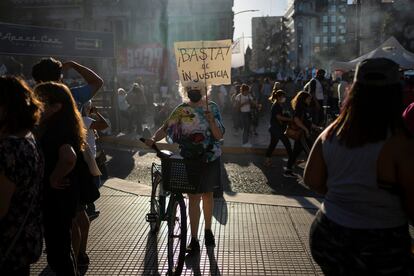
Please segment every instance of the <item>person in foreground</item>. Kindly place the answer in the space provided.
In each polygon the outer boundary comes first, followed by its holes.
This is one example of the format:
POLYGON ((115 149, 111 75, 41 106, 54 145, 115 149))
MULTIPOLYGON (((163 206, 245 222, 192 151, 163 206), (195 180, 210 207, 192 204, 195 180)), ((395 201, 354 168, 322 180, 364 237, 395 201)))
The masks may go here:
POLYGON ((402 118, 403 107, 402 90, 400 83, 399 65, 390 60, 381 58, 362 61, 357 67, 354 82, 339 118, 321 134, 315 143, 310 155, 304 174, 305 184, 315 191, 325 195, 325 199, 313 222, 310 232, 310 243, 312 256, 326 275, 412 275, 413 271, 410 265, 410 238, 407 221, 414 218, 414 141, 405 127, 402 118))
POLYGON ((77 275, 76 260, 72 248, 72 221, 75 216, 79 204, 81 179, 76 168, 78 159, 85 147, 86 141, 86 130, 72 95, 68 87, 64 84, 51 82, 44 82, 35 87, 35 93, 42 101, 45 107, 37 133, 37 137, 45 158, 45 170, 43 184, 43 223, 48 265, 58 275, 72 276, 77 275))
POLYGON ((207 112, 206 107, 206 103, 202 94, 204 89, 200 84, 194 83, 190 83, 183 90, 183 100, 188 97, 189 101, 184 100, 184 103, 177 106, 165 123, 158 129, 151 139, 146 140, 146 145, 151 146, 156 142, 166 137, 169 143, 178 143, 180 147, 180 155, 185 159, 197 161, 201 160, 202 166, 199 183, 195 183, 198 187, 197 192, 193 194, 189 194, 189 213, 192 239, 186 251, 191 254, 198 253, 200 249, 198 238, 198 232, 200 213, 200 200, 203 199, 203 210, 205 222, 205 246, 215 246, 215 241, 214 236, 211 230, 211 225, 214 201, 213 196, 214 186, 219 184, 221 179, 221 170, 220 159, 221 153, 220 142, 223 138, 224 128, 218 106, 213 102, 209 102, 209 108, 207 112))
POLYGON ((31 89, 24 81, 14 77, 0 77, 0 275, 17 276, 30 276, 30 264, 35 263, 40 257, 42 250, 41 210, 40 212, 42 181, 43 177, 44 163, 40 150, 32 133, 35 125, 39 122, 43 106, 31 89))

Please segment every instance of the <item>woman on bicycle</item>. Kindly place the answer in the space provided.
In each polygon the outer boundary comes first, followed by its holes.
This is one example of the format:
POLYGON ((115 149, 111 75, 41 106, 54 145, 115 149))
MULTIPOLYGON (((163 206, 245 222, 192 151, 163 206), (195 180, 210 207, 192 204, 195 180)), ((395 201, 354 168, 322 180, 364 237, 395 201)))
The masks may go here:
POLYGON ((292 150, 290 142, 288 138, 283 134, 286 128, 286 124, 292 120, 292 119, 283 115, 283 109, 282 105, 286 100, 286 93, 282 90, 274 90, 269 98, 269 100, 272 104, 270 120, 270 126, 269 131, 271 135, 271 139, 270 143, 266 152, 266 157, 264 165, 267 167, 271 167, 272 163, 271 157, 274 150, 280 139, 287 150, 288 156, 292 156, 292 150))
POLYGON ((192 254, 200 252, 200 247, 197 234, 199 225, 200 211, 200 200, 203 199, 203 210, 205 222, 205 246, 215 246, 215 241, 214 236, 211 230, 211 225, 213 209, 213 190, 216 185, 220 183, 221 177, 221 168, 220 162, 221 150, 220 145, 225 130, 222 121, 218 106, 213 102, 208 102, 208 112, 206 108, 206 103, 203 96, 205 89, 201 84, 191 82, 182 89, 183 103, 177 106, 165 123, 158 129, 151 139, 146 140, 146 145, 151 146, 156 142, 166 137, 169 143, 178 143, 180 148, 180 154, 185 159, 201 161, 203 164, 197 192, 193 194, 189 194, 189 213, 192 239, 186 251, 192 254))

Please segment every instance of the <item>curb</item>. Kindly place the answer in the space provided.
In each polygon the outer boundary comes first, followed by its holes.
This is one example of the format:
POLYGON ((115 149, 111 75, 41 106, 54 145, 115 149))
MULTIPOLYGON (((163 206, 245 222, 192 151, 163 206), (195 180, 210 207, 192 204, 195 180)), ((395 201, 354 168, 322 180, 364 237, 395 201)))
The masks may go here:
MULTIPOLYGON (((263 205, 278 206, 294 208, 319 209, 322 199, 323 198, 311 197, 289 196, 266 194, 252 194, 246 193, 224 192, 223 197, 215 199, 227 201, 228 202, 263 205)), ((151 196, 151 187, 147 185, 137 183, 117 178, 109 178, 104 184, 105 187, 119 191, 140 196, 151 196)))
MULTIPOLYGON (((132 147, 142 149, 148 149, 148 147, 142 143, 139 139, 133 139, 129 137, 106 136, 101 138, 100 136, 99 141, 116 145, 132 147)), ((230 154, 251 154, 260 155, 264 156, 266 152, 267 148, 259 146, 249 148, 245 148, 240 146, 222 146, 222 152, 230 154)), ((163 142, 157 142, 158 147, 162 150, 178 151, 178 145, 174 144, 170 144, 163 142)), ((273 152, 272 156, 287 156, 286 150, 281 148, 276 148, 273 152)))

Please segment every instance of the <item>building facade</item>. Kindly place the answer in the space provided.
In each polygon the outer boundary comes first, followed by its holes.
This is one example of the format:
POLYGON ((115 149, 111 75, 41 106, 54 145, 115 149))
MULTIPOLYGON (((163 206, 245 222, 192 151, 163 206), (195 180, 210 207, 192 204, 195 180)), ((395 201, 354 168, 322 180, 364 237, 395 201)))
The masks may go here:
MULTIPOLYGON (((157 82, 173 76, 173 42, 184 40, 206 40, 229 39, 233 38, 233 0, 210 0, 204 1, 184 0, 30 0, 7 0, 8 10, 12 15, 8 17, 0 10, 0 17, 7 18, 3 22, 87 31, 106 32, 113 32, 115 39, 117 76, 121 79, 133 80, 140 76, 157 82)), ((110 69, 114 67, 113 61, 97 60, 85 60, 84 62, 96 69, 106 78, 113 74, 110 69)))
POLYGON ((283 27, 284 17, 280 16, 269 16, 265 17, 252 17, 252 50, 253 48, 251 66, 253 71, 263 72, 267 71, 271 71, 275 65, 276 60, 273 59, 274 54, 272 53, 272 49, 276 49, 280 47, 281 40, 275 39, 271 39, 283 31, 283 27))
MULTIPOLYGON (((356 13, 355 15, 356 28, 357 51, 359 56, 373 50, 381 44, 385 39, 382 34, 383 34, 384 20, 387 14, 392 10, 395 1, 387 0, 356 0, 352 2, 355 7, 356 13)), ((395 18, 392 20, 400 20, 400 18, 395 18)), ((409 9, 409 6, 405 7, 409 9)))
POLYGON ((346 0, 306 0, 302 1, 292 0, 289 4, 287 11, 285 15, 288 21, 288 26, 291 31, 290 55, 291 63, 295 65, 297 69, 302 69, 315 67, 328 67, 329 62, 333 57, 338 56, 338 48, 343 49, 347 49, 346 44, 349 43, 349 35, 348 30, 349 26, 347 17, 348 7, 346 0))

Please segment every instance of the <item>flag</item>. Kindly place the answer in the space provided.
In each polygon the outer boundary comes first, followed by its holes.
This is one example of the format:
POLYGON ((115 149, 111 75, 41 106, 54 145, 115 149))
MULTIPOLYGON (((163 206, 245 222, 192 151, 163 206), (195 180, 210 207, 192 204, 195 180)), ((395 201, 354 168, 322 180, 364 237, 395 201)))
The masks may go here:
POLYGON ((240 39, 240 38, 233 42, 232 47, 232 62, 231 66, 232 68, 236 68, 241 67, 245 65, 244 54, 244 47, 242 39, 240 39))

